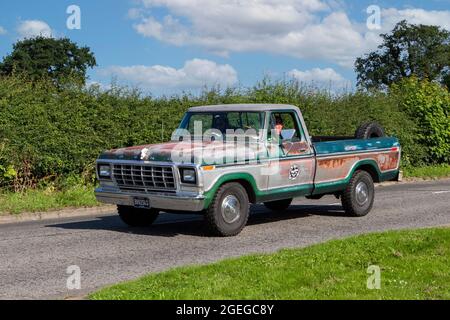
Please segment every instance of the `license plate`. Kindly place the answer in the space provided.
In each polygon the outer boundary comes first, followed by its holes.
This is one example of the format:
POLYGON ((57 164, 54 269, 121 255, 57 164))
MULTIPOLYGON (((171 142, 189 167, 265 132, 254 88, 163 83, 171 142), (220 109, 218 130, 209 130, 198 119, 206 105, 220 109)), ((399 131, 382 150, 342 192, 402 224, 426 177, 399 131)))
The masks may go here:
POLYGON ((150 209, 150 200, 146 198, 134 198, 134 206, 135 208, 146 209, 150 209))

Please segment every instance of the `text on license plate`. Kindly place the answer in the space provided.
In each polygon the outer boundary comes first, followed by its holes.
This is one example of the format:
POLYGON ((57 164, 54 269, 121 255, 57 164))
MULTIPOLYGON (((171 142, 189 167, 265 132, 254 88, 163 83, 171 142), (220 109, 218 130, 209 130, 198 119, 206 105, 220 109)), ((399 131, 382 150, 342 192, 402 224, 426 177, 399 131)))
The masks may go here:
POLYGON ((134 207, 139 208, 145 209, 149 209, 150 207, 150 200, 146 198, 134 198, 134 207))

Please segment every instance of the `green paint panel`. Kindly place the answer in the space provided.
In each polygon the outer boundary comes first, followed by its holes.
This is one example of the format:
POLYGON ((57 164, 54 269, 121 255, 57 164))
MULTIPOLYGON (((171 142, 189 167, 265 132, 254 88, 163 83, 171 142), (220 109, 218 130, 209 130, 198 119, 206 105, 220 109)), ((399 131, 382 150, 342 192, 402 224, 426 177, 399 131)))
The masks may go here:
POLYGON ((397 138, 385 137, 386 138, 381 138, 362 140, 363 139, 351 140, 346 140, 323 142, 319 142, 314 144, 315 150, 316 148, 317 155, 326 155, 336 153, 351 153, 367 151, 375 151, 379 149, 386 149, 400 146, 399 142, 397 138))
POLYGON ((302 185, 285 188, 274 189, 270 190, 259 190, 254 179, 251 174, 245 173, 233 173, 221 177, 209 191, 205 192, 205 209, 209 207, 213 200, 215 195, 220 187, 224 184, 229 182, 238 181, 245 181, 252 189, 257 203, 259 203, 303 196, 310 195, 314 186, 311 184, 302 185))
POLYGON ((255 193, 258 189, 255 181, 252 175, 251 175, 247 173, 231 173, 233 174, 228 174, 221 177, 219 179, 210 190, 204 193, 205 199, 205 209, 209 207, 215 195, 220 187, 225 183, 235 181, 243 181, 247 182, 255 193))

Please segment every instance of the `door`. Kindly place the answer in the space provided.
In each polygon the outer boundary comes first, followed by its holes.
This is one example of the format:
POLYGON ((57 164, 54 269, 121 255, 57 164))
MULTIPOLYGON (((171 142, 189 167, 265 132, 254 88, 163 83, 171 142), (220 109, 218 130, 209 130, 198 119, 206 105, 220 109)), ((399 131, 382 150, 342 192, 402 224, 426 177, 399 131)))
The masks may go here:
POLYGON ((276 189, 284 189, 288 192, 293 192, 298 196, 310 194, 313 190, 315 161, 314 153, 308 139, 306 139, 298 114, 294 111, 279 111, 271 113, 268 137, 268 148, 270 155, 270 165, 272 169, 269 177, 268 190, 277 190, 277 193, 284 191, 276 189))

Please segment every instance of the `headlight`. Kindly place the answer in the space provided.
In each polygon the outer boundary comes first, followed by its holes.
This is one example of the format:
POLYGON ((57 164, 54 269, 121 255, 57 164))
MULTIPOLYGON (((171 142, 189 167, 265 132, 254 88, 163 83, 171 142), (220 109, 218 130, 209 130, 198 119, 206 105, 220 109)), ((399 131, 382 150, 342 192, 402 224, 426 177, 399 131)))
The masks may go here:
POLYGON ((196 184, 197 182, 196 172, 195 169, 181 168, 180 167, 181 179, 183 183, 193 184, 196 184))
POLYGON ((100 178, 106 178, 110 179, 111 177, 111 166, 109 165, 99 165, 98 168, 98 174, 100 178))

